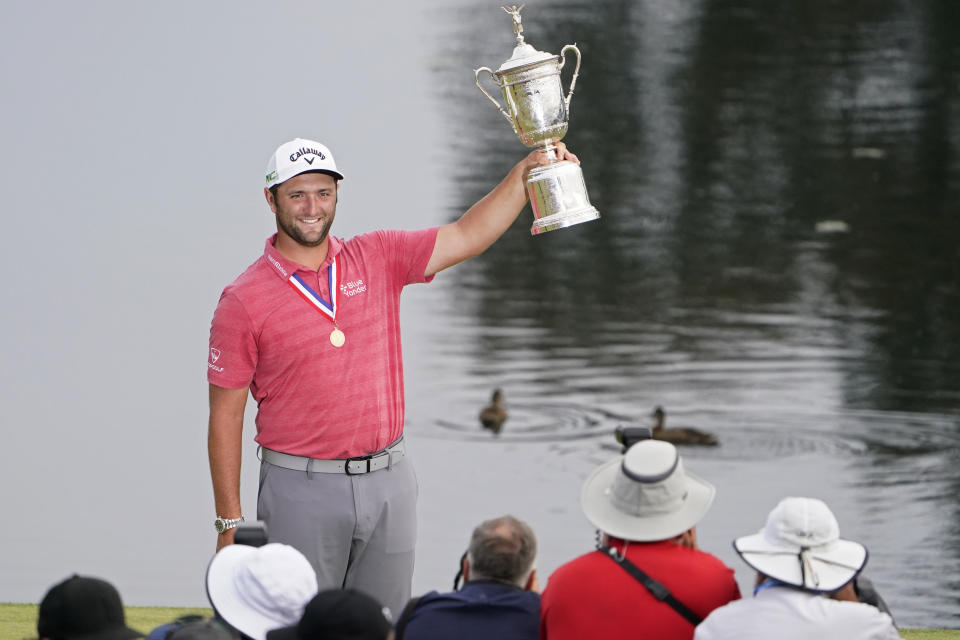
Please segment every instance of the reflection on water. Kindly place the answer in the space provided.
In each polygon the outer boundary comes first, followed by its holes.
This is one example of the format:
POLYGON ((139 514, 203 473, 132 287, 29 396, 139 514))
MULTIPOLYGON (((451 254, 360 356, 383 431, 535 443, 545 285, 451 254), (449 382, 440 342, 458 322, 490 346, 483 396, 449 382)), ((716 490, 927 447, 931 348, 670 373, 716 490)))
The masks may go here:
MULTIPOLYGON (((539 49, 554 52, 574 41, 584 54, 566 141, 580 156, 591 200, 601 213, 601 220, 531 238, 529 210, 486 255, 451 272, 438 286, 448 300, 428 353, 450 403, 445 415, 422 430, 438 437, 477 438, 476 409, 493 386, 504 387, 512 412, 502 439, 569 440, 590 462, 604 459, 611 429, 626 421, 642 422, 655 404, 664 404, 675 418, 719 433, 722 445, 697 457, 738 462, 721 468, 802 493, 804 477, 782 478, 776 469, 785 457, 832 460, 835 508, 855 505, 873 553, 871 572, 902 625, 955 626, 960 622, 960 517, 955 496, 960 488, 960 212, 960 14, 947 2, 800 3, 772 10, 761 0, 680 2, 652 1, 531 5, 524 11, 525 39, 539 49)), ((524 152, 506 122, 474 88, 470 70, 483 65, 497 67, 513 49, 509 18, 488 2, 444 13, 449 36, 434 57, 439 102, 451 144, 451 217, 474 200, 524 152)))

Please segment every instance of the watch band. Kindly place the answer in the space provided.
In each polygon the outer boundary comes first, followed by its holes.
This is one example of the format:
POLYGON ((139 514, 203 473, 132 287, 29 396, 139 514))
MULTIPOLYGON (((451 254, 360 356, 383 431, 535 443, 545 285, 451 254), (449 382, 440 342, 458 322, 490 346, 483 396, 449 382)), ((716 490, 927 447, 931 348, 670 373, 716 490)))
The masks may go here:
POLYGON ((244 517, 241 515, 239 518, 233 519, 224 518, 218 515, 214 522, 215 529, 219 535, 226 531, 236 527, 239 524, 245 521, 244 517))

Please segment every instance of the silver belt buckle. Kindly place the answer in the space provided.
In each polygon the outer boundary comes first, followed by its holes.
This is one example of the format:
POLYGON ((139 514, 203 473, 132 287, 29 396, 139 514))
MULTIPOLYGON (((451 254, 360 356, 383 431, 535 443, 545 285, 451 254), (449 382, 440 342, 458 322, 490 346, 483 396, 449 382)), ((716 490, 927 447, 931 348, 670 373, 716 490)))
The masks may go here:
POLYGON ((344 470, 346 475, 358 475, 372 472, 390 466, 390 457, 394 450, 398 448, 396 444, 391 447, 376 453, 347 459, 345 461, 344 470), (350 464, 354 462, 366 463, 359 471, 351 471, 350 464), (386 465, 374 467, 375 461, 386 458, 386 465))
POLYGON ((367 455, 346 459, 344 466, 345 475, 361 475, 370 472, 370 462, 373 456, 371 455, 367 455), (360 463, 365 463, 365 467, 361 467, 360 470, 354 471, 351 470, 351 464, 355 462, 360 463))

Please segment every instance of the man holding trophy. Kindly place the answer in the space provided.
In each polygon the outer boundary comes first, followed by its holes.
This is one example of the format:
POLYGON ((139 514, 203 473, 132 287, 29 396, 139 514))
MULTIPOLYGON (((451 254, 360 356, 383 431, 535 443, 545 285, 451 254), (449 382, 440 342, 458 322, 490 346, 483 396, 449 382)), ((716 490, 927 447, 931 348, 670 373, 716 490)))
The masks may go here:
MULTIPOLYGON (((320 589, 350 587, 365 591, 398 614, 410 598, 416 531, 416 480, 403 443, 404 406, 398 298, 405 285, 430 281, 436 273, 483 252, 511 226, 532 192, 536 205, 551 206, 552 219, 582 217, 586 193, 568 176, 579 176, 579 161, 560 141, 560 132, 516 164, 501 182, 453 223, 418 231, 377 231, 345 240, 330 235, 342 175, 330 150, 319 142, 299 138, 281 145, 268 160, 264 196, 278 226, 260 258, 222 292, 211 324, 208 365, 209 403, 208 447, 216 510, 217 549, 233 543, 234 529, 244 518, 239 495, 243 421, 248 392, 257 402, 256 437, 262 461, 256 518, 266 521, 270 541, 290 544, 302 552, 316 569, 320 589), (545 187, 533 192, 530 181, 546 170, 545 187)), ((534 60, 535 68, 550 64, 549 60, 534 60)), ((519 27, 519 9, 513 11, 519 27)))

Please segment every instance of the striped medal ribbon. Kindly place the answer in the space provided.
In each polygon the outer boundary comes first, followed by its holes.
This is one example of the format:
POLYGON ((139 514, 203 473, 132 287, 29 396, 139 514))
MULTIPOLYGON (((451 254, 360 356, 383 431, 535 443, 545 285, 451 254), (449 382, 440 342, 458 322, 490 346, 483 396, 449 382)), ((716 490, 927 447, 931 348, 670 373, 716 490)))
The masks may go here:
POLYGON ((338 327, 336 322, 338 293, 340 281, 339 253, 328 267, 328 285, 331 300, 329 302, 325 300, 306 283, 296 272, 289 277, 288 283, 298 294, 320 312, 331 320, 333 324, 333 329, 329 337, 330 343, 336 348, 342 347, 345 343, 345 335, 338 327))

